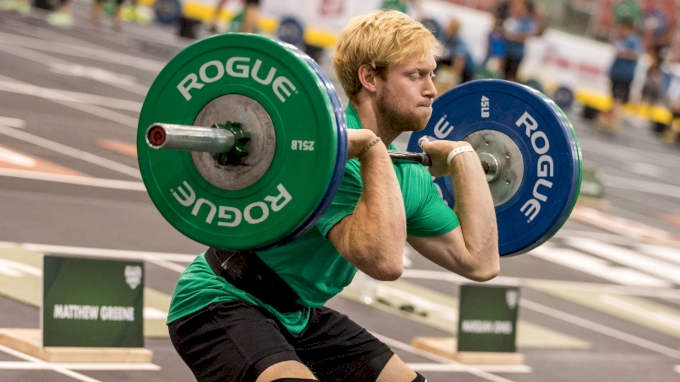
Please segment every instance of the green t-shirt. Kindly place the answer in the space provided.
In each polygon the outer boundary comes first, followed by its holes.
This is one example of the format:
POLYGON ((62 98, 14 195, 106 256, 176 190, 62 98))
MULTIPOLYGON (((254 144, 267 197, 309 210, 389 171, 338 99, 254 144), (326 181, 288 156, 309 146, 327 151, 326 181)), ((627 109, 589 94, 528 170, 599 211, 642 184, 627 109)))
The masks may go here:
MULTIPOLYGON (((311 230, 290 243, 264 251, 257 252, 259 257, 296 291, 299 297, 297 302, 306 308, 298 312, 280 313, 258 299, 234 287, 212 271, 203 254, 197 257, 186 269, 180 277, 173 296, 167 323, 171 322, 195 312, 213 303, 226 301, 241 300, 264 307, 275 315, 291 333, 299 333, 307 324, 311 308, 322 306, 352 281, 357 268, 341 256, 326 237, 330 229, 345 217, 353 213, 362 189, 359 161, 352 159, 347 162, 344 177, 339 190, 330 207, 311 230)), ((394 160, 394 168, 402 190, 405 206, 408 234, 421 237, 438 236, 451 231, 459 225, 458 217, 441 199, 429 173, 422 165, 411 162, 394 160)), ((354 108, 350 105, 345 111, 348 128, 359 129, 361 124, 354 108)), ((389 149, 397 149, 392 145, 389 149)))

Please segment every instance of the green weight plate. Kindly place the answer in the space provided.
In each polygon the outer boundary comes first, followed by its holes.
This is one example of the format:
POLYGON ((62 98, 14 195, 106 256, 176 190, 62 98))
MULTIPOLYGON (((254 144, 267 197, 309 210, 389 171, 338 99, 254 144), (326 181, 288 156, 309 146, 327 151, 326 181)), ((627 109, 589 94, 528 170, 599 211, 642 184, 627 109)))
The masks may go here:
POLYGON ((338 128, 332 104, 324 84, 305 60, 283 44, 258 35, 230 33, 204 39, 188 47, 171 60, 154 81, 144 102, 140 117, 137 141, 140 171, 150 197, 165 219, 186 236, 206 245, 235 250, 256 250, 273 246, 284 241, 317 214, 336 172, 338 159, 338 128), (242 123, 245 131, 252 135, 247 147, 249 154, 238 163, 222 166, 216 163, 210 154, 151 149, 146 144, 145 133, 148 126, 157 123, 203 126, 211 126, 215 123, 224 124, 228 120, 242 123))

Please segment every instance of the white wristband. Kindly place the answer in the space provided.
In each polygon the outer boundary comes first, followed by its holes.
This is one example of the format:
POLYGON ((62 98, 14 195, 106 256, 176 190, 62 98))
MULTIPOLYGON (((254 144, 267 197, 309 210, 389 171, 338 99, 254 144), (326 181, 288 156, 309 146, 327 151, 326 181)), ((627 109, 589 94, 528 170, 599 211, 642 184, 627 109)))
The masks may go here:
POLYGON ((450 165, 451 160, 457 155, 464 152, 474 152, 474 151, 473 147, 469 146, 464 146, 454 149, 448 154, 446 163, 448 164, 446 165, 450 165))

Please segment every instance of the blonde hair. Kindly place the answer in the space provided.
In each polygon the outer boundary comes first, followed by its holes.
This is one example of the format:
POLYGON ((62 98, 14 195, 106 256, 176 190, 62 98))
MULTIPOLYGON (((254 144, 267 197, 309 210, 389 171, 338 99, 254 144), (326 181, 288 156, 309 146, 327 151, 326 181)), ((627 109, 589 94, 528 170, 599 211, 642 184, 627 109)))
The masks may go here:
POLYGON ((404 62, 410 57, 417 56, 424 61, 430 54, 436 58, 440 57, 442 52, 442 46, 427 28, 404 13, 393 10, 389 11, 379 11, 352 18, 344 29, 339 33, 337 46, 333 61, 334 70, 346 94, 350 100, 356 102, 356 97, 362 86, 358 77, 358 70, 363 65, 369 65, 384 78, 390 66, 404 62))

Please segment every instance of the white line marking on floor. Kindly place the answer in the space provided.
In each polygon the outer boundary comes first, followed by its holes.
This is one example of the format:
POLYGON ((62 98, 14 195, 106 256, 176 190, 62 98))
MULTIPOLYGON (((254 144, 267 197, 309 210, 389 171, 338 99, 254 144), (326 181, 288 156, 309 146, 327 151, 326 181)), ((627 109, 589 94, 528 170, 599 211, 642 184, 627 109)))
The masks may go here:
POLYGON ((522 298, 519 304, 524 308, 536 311, 544 314, 570 323, 620 340, 674 358, 678 358, 679 354, 677 349, 669 348, 664 346, 629 334, 582 318, 574 315, 569 314, 553 308, 522 298))
POLYGON ((624 311, 630 314, 640 316, 646 319, 672 328, 676 330, 680 329, 680 319, 674 316, 661 312, 651 310, 643 307, 620 299, 609 295, 600 295, 599 300, 606 304, 624 311))
MULTIPOLYGON (((561 265, 607 280, 624 285, 633 285, 653 287, 670 287, 671 283, 630 268, 616 266, 603 259, 570 249, 548 246, 544 245, 535 249, 528 253, 532 256, 561 265)), ((583 237, 581 240, 590 240, 583 237)))
POLYGON ((640 162, 632 162, 629 166, 629 170, 633 173, 640 175, 647 176, 655 178, 662 180, 666 180, 666 168, 663 168, 657 165, 640 162))
MULTIPOLYGON (((629 286, 613 284, 595 283, 526 278, 520 278, 503 276, 499 276, 483 283, 487 285, 508 285, 535 288, 550 288, 566 290, 583 291, 624 295, 649 297, 680 300, 680 290, 671 288, 629 286)), ((438 271, 409 269, 405 269, 402 275, 405 278, 446 281, 456 285, 470 283, 471 281, 447 271, 438 271)))
POLYGON ((663 246, 646 244, 638 244, 637 246, 641 251, 645 253, 656 257, 663 260, 672 262, 680 265, 680 249, 663 246))
POLYGON ((156 371, 161 370, 161 367, 157 365, 148 363, 129 363, 125 364, 113 363, 45 363, 23 362, 0 361, 0 369, 5 370, 52 370, 55 368, 62 368, 70 370, 86 370, 109 371, 156 371))
POLYGON ((42 253, 67 254, 77 256, 82 256, 101 257, 140 260, 157 263, 156 264, 181 273, 186 268, 173 262, 191 263, 198 254, 178 254, 158 252, 152 252, 123 250, 66 246, 25 243, 0 242, 0 248, 10 248, 19 247, 31 251, 42 253))
POLYGON ((530 366, 524 365, 474 365, 452 364, 417 363, 406 363, 412 370, 420 372, 430 371, 435 372, 469 372, 470 368, 477 369, 493 373, 530 373, 534 370, 530 366))
MULTIPOLYGON (((371 332, 375 337, 389 346, 395 348, 400 349, 425 358, 431 359, 431 360, 445 364, 459 365, 460 364, 451 360, 423 350, 414 347, 410 345, 374 332, 371 332)), ((493 382, 512 382, 512 381, 468 365, 469 369, 467 372, 493 382)))
MULTIPOLYGON (((46 99, 64 101, 77 102, 128 111, 137 112, 141 112, 142 103, 123 99, 105 97, 97 95, 42 87, 24 83, 8 81, 0 81, 0 90, 14 93, 40 97, 46 99)), ((11 118, 0 117, 0 125, 12 127, 23 128, 25 124, 23 120, 11 118)))
POLYGON ((587 237, 611 244, 620 245, 634 245, 640 243, 640 239, 630 237, 612 233, 604 232, 586 231, 562 228, 556 233, 554 237, 559 238, 573 237, 576 238, 587 237))
POLYGON ((119 82, 111 81, 111 78, 115 77, 116 73, 111 73, 108 75, 103 75, 105 71, 97 68, 90 68, 83 70, 81 65, 79 70, 70 62, 51 56, 28 49, 17 46, 7 46, 0 43, 0 51, 43 65, 47 65, 48 70, 57 66, 61 68, 63 73, 65 68, 75 68, 68 71, 69 75, 74 75, 71 73, 79 73, 79 77, 84 77, 113 87, 131 92, 140 95, 146 95, 148 92, 148 87, 135 83, 137 82, 123 81, 119 82))
POLYGON ((580 146, 581 146, 582 151, 585 151, 617 158, 624 160, 627 163, 631 161, 645 162, 646 161, 658 165, 666 165, 675 169, 675 164, 677 160, 677 156, 662 153, 658 151, 651 152, 647 150, 638 149, 630 147, 626 147, 616 144, 609 143, 602 141, 582 141, 580 146))
POLYGON ((0 176, 12 177, 19 178, 70 184, 95 187, 126 190, 137 191, 146 191, 144 184, 140 182, 117 180, 113 179, 93 178, 78 176, 40 172, 27 170, 9 169, 0 168, 0 176))
POLYGON ((143 308, 143 315, 144 319, 146 319, 167 320, 168 312, 162 311, 159 309, 153 307, 147 306, 143 308))
POLYGON ((568 238, 564 241, 570 246, 608 260, 612 262, 620 264, 645 272, 649 273, 680 285, 680 268, 669 263, 637 253, 626 248, 616 246, 586 238, 568 238))
POLYGON ((31 134, 16 129, 0 126, 0 133, 26 142, 31 143, 50 150, 75 158, 106 168, 118 172, 140 179, 141 175, 138 169, 80 150, 31 134))
MULTIPOLYGON (((666 231, 640 222, 654 220, 649 217, 645 216, 629 211, 621 209, 619 214, 630 217, 626 218, 613 214, 605 213, 599 210, 592 208, 576 206, 572 212, 570 219, 600 228, 600 229, 633 238, 641 239, 663 244, 670 244, 680 246, 680 238, 666 231)), ((615 206, 611 210, 618 210, 615 206)))
MULTIPOLYGON (((4 352, 8 354, 17 358, 23 359, 29 362, 47 366, 50 366, 50 363, 44 361, 13 349, 3 345, 0 345, 0 351, 4 352)), ((79 380, 83 382, 102 382, 92 378, 75 372, 63 367, 58 366, 54 366, 49 369, 56 372, 73 378, 79 380)))
POLYGON ((11 260, 4 259, 0 258, 0 275, 11 277, 24 277, 28 274, 37 277, 42 277, 42 269, 22 263, 11 260))
POLYGON ((12 165, 30 168, 36 167, 37 163, 37 160, 31 157, 7 149, 0 146, 0 162, 4 162, 12 165))
POLYGON ((3 126, 11 127, 15 128, 19 128, 21 129, 25 127, 25 121, 21 119, 6 117, 0 117, 0 125, 3 126))
POLYGON ((165 62, 151 60, 131 55, 93 48, 51 41, 47 41, 35 38, 14 34, 0 33, 0 43, 23 47, 82 58, 93 59, 122 65, 146 71, 155 74, 159 73, 165 65, 165 62))
POLYGON ((680 365, 675 365, 673 368, 673 369, 676 373, 680 373, 680 365))
POLYGON ((619 188, 652 194, 676 198, 680 198, 680 187, 670 185, 662 183, 646 181, 637 179, 632 179, 608 175, 603 175, 602 178, 603 184, 607 187, 619 188))
MULTIPOLYGON (((128 127, 137 128, 137 119, 124 114, 112 111, 105 108, 94 105, 83 104, 81 100, 72 97, 67 93, 44 88, 35 87, 36 94, 34 95, 42 98, 70 108, 84 112, 128 127)), ((10 78, 0 75, 0 79, 4 81, 0 83, 0 90, 11 91, 18 93, 25 91, 28 87, 33 86, 22 82, 18 82, 10 78)))

